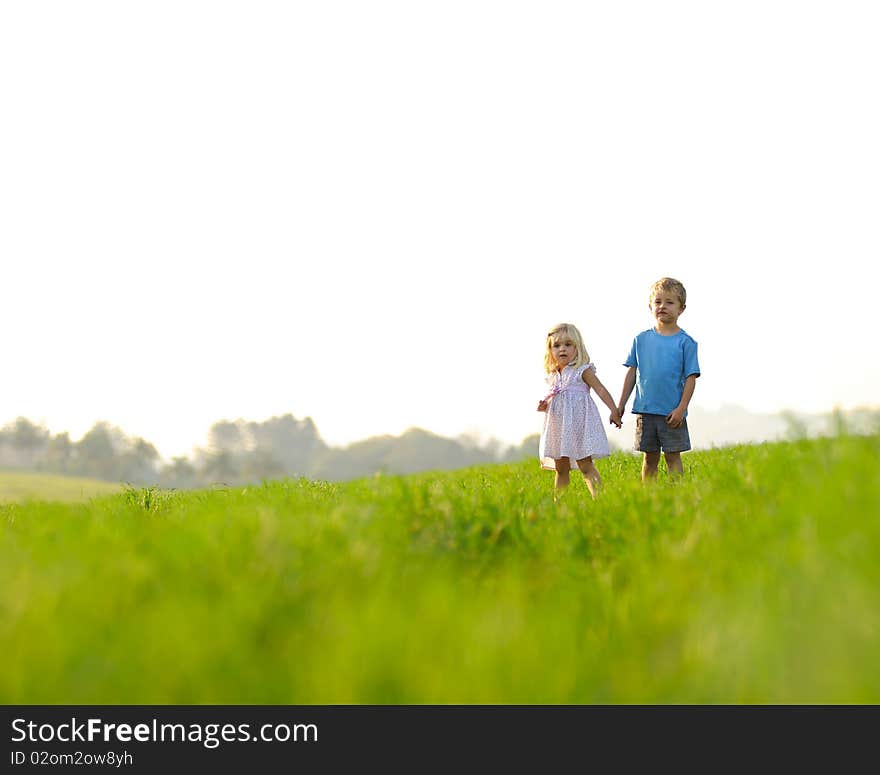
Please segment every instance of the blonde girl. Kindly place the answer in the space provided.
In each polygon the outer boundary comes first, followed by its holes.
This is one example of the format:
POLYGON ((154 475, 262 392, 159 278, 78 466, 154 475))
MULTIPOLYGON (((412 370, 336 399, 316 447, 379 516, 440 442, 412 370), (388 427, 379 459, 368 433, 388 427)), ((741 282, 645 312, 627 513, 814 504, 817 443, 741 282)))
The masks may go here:
POLYGON ((595 498, 602 484, 600 476, 593 463, 594 458, 607 457, 610 453, 606 433, 596 405, 591 395, 591 388, 611 411, 610 422, 621 428, 621 419, 617 407, 608 391, 597 377, 580 333, 576 327, 568 322, 553 327, 547 334, 544 364, 549 392, 538 404, 538 411, 545 412, 543 429, 540 440, 539 455, 543 469, 555 470, 555 488, 558 493, 569 485, 572 460, 582 473, 591 495, 595 498))

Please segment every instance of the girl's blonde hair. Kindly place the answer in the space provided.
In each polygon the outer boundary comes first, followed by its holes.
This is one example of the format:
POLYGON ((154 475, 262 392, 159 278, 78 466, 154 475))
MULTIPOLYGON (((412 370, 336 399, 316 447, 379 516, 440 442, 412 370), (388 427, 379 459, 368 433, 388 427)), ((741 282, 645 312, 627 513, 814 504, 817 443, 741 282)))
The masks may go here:
POLYGON ((577 350, 577 354, 571 365, 577 367, 590 363, 589 355, 585 347, 580 333, 575 325, 568 323, 560 323, 550 329, 546 337, 544 365, 547 374, 556 370, 556 364, 551 349, 555 340, 568 339, 574 344, 577 350))

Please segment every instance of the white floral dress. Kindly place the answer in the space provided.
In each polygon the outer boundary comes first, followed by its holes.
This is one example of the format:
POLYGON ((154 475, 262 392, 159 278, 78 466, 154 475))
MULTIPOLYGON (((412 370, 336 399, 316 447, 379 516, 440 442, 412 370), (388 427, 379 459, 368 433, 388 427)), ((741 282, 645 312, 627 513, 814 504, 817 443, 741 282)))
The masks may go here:
POLYGON ((583 380, 583 374, 586 369, 595 370, 593 363, 579 366, 567 366, 560 372, 553 372, 547 375, 546 381, 550 389, 547 398, 549 405, 545 414, 543 430, 540 439, 539 452, 542 468, 555 470, 555 460, 562 457, 569 457, 572 469, 576 467, 576 461, 588 457, 597 458, 606 457, 611 453, 603 423, 589 387, 583 380))

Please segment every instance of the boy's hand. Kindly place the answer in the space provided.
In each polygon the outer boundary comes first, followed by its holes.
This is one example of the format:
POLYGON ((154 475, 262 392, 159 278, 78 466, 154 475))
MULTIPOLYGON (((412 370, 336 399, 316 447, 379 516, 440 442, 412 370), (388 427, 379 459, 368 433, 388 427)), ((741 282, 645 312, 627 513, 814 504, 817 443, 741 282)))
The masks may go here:
POLYGON ((684 411, 681 407, 677 407, 665 418, 667 424, 672 428, 678 428, 681 426, 684 419, 684 411))
POLYGON ((610 414, 610 418, 609 422, 614 425, 618 428, 622 428, 622 419, 619 410, 615 410, 610 414))
POLYGON ((548 406, 548 402, 547 401, 542 399, 538 402, 537 411, 538 411, 542 412, 547 411, 548 406))

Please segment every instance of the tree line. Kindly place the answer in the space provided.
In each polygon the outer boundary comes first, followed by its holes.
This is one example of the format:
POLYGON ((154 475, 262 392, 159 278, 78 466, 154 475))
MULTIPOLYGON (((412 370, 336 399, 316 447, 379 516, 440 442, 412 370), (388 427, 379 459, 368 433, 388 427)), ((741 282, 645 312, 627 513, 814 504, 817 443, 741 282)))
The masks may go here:
POLYGON ((240 420, 220 420, 210 427, 205 448, 196 447, 192 456, 178 456, 165 463, 152 443, 140 437, 133 437, 107 422, 99 421, 76 442, 65 432, 53 434, 43 425, 21 416, 0 429, 0 468, 81 476, 138 486, 189 489, 218 485, 242 485, 275 478, 294 477, 338 481, 379 473, 399 474, 464 467, 484 463, 510 462, 537 455, 538 435, 529 436, 516 446, 505 446, 493 439, 481 442, 468 436, 446 438, 415 427, 398 436, 376 436, 340 448, 325 444, 311 418, 298 419, 289 413, 260 422, 240 420))

